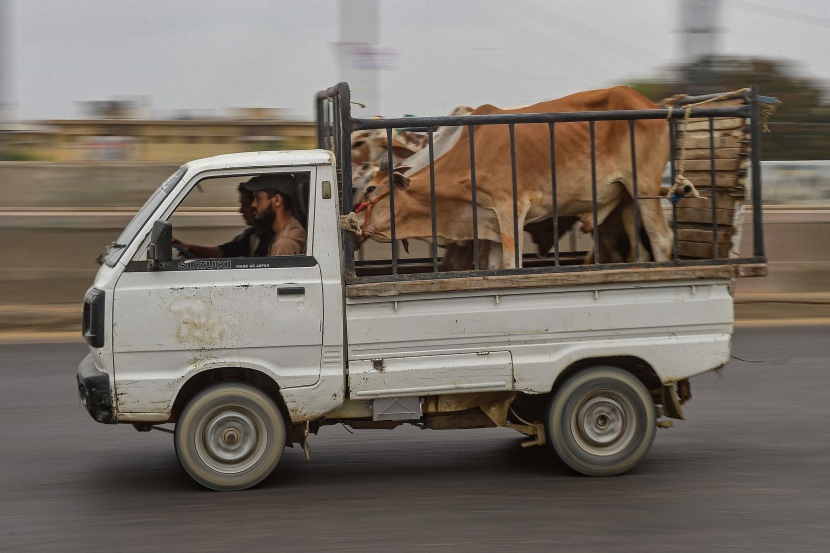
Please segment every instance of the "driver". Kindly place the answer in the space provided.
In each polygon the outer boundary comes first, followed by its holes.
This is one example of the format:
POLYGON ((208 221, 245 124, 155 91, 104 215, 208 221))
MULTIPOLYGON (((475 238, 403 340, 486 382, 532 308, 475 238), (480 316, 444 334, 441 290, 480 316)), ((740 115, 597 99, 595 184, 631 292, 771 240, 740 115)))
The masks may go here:
POLYGON ((244 187, 245 183, 241 183, 238 187, 240 206, 239 211, 248 227, 241 233, 226 243, 215 246, 206 246, 185 243, 173 237, 173 244, 185 249, 200 258, 239 257, 263 257, 268 256, 268 248, 275 232, 271 229, 272 220, 266 219, 258 219, 252 207, 253 193, 244 187))
POLYGON ((306 250, 307 233, 301 224, 293 215, 294 201, 297 191, 297 182, 291 174, 285 173, 263 174, 242 184, 243 188, 252 192, 254 196, 252 206, 256 214, 257 220, 272 220, 271 227, 275 235, 270 244, 268 255, 272 256, 305 254, 306 250))

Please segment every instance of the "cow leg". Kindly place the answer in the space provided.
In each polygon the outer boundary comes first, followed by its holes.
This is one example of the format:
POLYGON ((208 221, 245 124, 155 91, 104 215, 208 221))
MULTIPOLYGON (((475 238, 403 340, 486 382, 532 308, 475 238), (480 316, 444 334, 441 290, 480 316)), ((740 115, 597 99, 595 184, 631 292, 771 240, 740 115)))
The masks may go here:
MULTIPOLYGON (((617 263, 622 262, 630 249, 624 240, 620 240, 621 235, 625 234, 622 228, 622 219, 619 213, 620 199, 614 202, 599 206, 597 213, 598 220, 594 222, 592 214, 585 214, 580 219, 583 223, 583 227, 588 226, 585 221, 589 222, 592 233, 598 233, 599 257, 599 263, 617 263)), ((592 243, 584 260, 584 264, 594 264, 596 259, 592 243)))
POLYGON ((640 211, 642 222, 651 244, 651 248, 655 261, 661 262, 670 260, 673 248, 673 232, 666 221, 660 206, 659 200, 650 199, 646 200, 639 200, 640 211))
POLYGON ((627 239, 625 250, 621 249, 620 252, 625 251, 624 262, 637 262, 650 261, 651 257, 649 253, 649 249, 643 241, 641 232, 642 224, 638 221, 637 229, 635 228, 634 213, 634 204, 630 197, 626 195, 621 201, 617 209, 618 214, 622 228, 627 239), (634 257, 636 252, 639 257, 634 257))
POLYGON ((520 231, 518 237, 514 236, 514 225, 512 205, 508 206, 507 210, 495 208, 496 216, 500 231, 502 250, 501 268, 508 269, 517 268, 515 263, 516 251, 518 247, 519 261, 519 267, 521 267, 523 248, 524 222, 529 211, 530 207, 530 202, 525 201, 518 209, 518 228, 520 231))
POLYGON ((491 241, 481 241, 480 244, 486 245, 487 253, 485 259, 483 259, 484 263, 479 266, 488 270, 495 270, 500 268, 503 262, 502 249, 498 245, 491 241))
MULTIPOLYGON (((446 246, 444 256, 441 264, 439 270, 443 272, 460 271, 470 271, 475 269, 474 258, 474 242, 471 240, 463 242, 451 243, 446 246)), ((499 269, 501 264, 501 247, 495 247, 493 242, 488 240, 479 240, 478 269, 487 270, 499 269)))
MULTIPOLYGON (((670 261, 673 248, 673 233, 664 216, 658 199, 637 199, 641 221, 651 245, 651 252, 656 262, 670 261)), ((659 195, 662 177, 662 171, 665 164, 661 163, 658 169, 649 171, 647 166, 640 167, 637 172, 642 178, 639 194, 643 196, 652 196, 659 195), (657 175, 652 179, 645 178, 647 174, 657 175)), ((630 197, 634 197, 632 182, 624 181, 623 183, 630 197)))

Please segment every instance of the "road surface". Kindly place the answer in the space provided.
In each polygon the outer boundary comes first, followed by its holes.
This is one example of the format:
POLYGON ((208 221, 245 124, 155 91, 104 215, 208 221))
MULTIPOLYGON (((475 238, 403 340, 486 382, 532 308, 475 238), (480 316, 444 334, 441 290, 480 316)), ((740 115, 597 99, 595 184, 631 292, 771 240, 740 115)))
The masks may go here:
POLYGON ((720 374, 711 373, 692 379, 693 400, 686 405, 687 421, 679 421, 673 429, 661 430, 646 460, 627 476, 601 479, 576 476, 544 448, 521 449, 521 435, 508 430, 429 431, 410 428, 349 433, 344 427, 327 427, 311 439, 312 461, 307 463, 301 450, 288 448, 276 472, 255 489, 234 493, 204 491, 183 472, 176 459, 170 434, 136 432, 131 427, 96 424, 76 401, 74 369, 85 353, 84 344, 0 345, 0 370, 3 378, 0 426, 4 443, 0 453, 0 551, 235 552, 264 551, 350 552, 501 551, 679 551, 830 551, 830 400, 830 326, 738 328, 732 361, 720 374))

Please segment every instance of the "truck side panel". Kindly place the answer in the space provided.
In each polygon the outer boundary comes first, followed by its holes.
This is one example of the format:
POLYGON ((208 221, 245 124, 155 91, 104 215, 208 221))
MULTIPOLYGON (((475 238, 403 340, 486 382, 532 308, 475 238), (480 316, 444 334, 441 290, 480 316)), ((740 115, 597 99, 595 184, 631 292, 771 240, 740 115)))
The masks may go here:
MULTIPOLYGON (((511 352, 513 365, 513 389, 531 393, 549 392, 558 374, 572 364, 584 359, 617 356, 635 356, 650 364, 663 382, 677 381, 718 367, 728 362, 733 324, 733 310, 728 279, 630 285, 580 286, 530 290, 498 290, 417 295, 398 298, 374 298, 348 299, 346 308, 349 336, 350 385, 360 389, 364 373, 384 371, 388 360, 398 367, 411 357, 411 370, 417 370, 424 356, 445 355, 464 370, 431 371, 421 382, 422 387, 460 388, 477 382, 483 385, 494 382, 487 356, 473 357, 471 353, 511 352), (477 358, 481 363, 478 379, 474 376, 477 358)), ((393 372, 383 376, 387 388, 407 388, 413 377, 411 373, 396 383, 393 372)))

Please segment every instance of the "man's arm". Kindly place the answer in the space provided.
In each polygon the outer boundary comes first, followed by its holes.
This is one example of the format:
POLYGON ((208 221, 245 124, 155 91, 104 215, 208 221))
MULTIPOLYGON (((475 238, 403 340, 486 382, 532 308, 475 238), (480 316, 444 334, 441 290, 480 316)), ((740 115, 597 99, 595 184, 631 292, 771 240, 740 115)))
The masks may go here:
POLYGON ((185 243, 173 237, 173 245, 179 245, 191 252, 199 258, 210 258, 223 257, 222 249, 218 246, 209 246, 197 245, 185 243))

